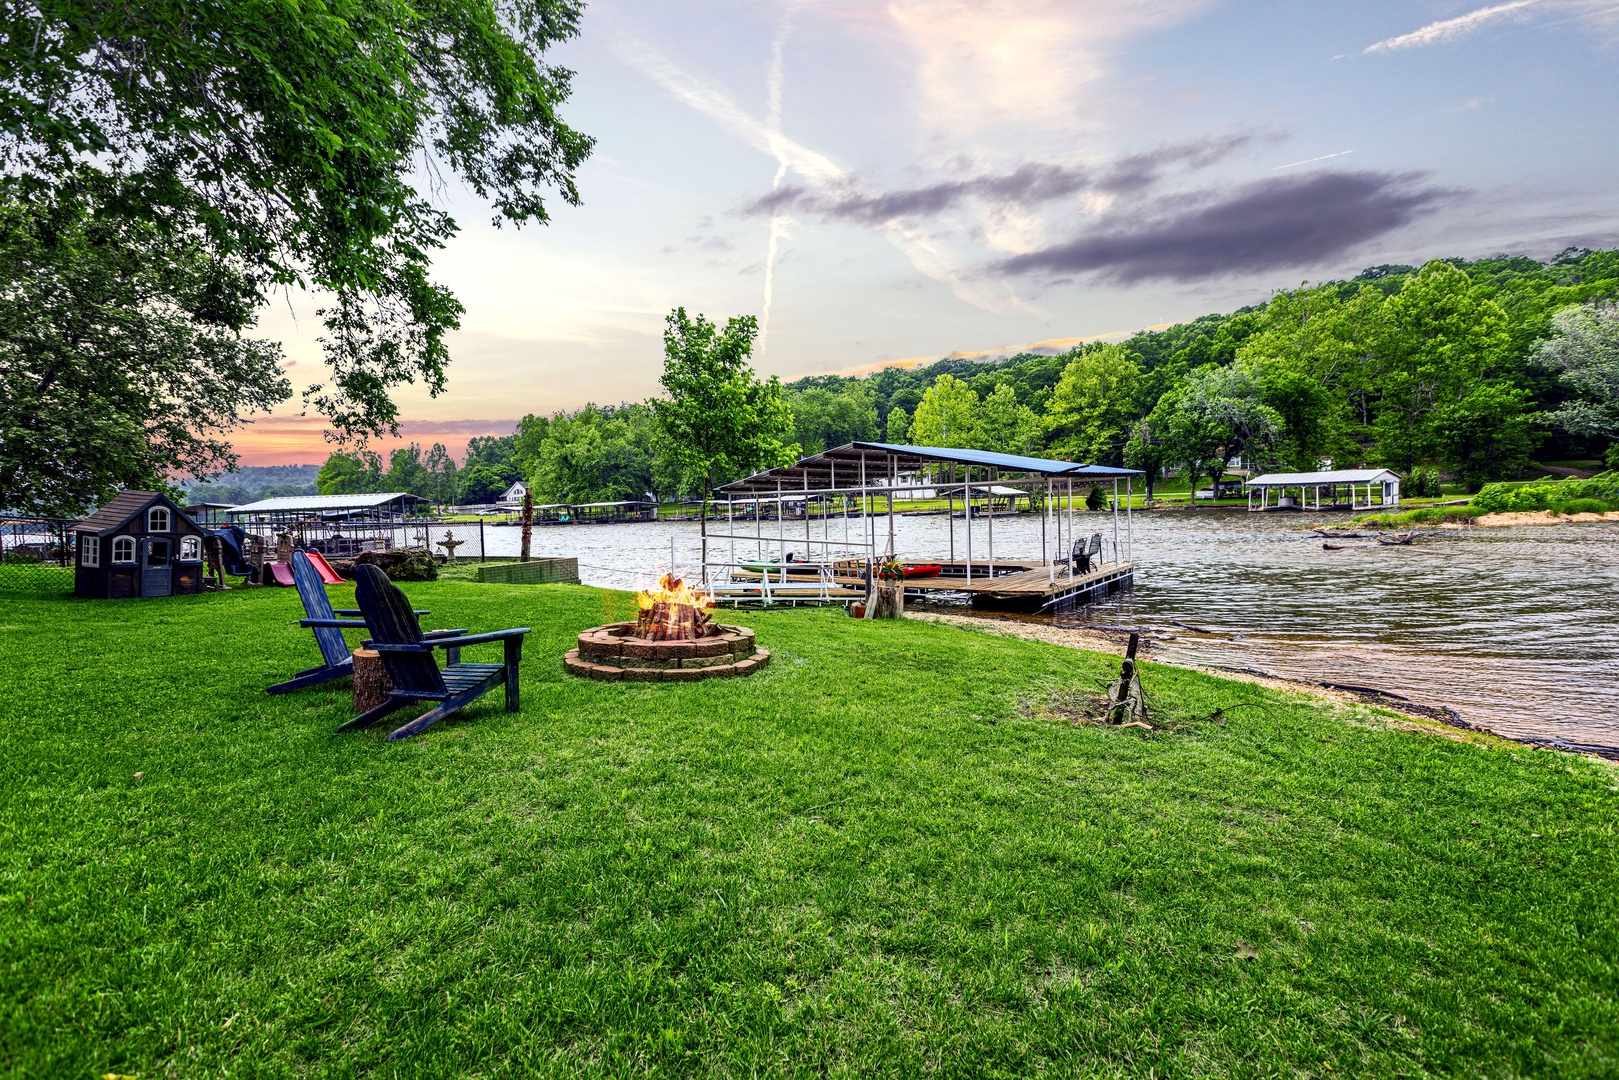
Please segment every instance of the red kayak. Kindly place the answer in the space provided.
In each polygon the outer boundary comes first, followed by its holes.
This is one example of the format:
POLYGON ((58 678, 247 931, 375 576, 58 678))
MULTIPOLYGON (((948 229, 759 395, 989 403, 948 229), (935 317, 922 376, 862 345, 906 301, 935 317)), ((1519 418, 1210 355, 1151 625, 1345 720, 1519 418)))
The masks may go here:
POLYGON ((942 571, 942 566, 938 564, 916 564, 904 566, 904 577, 909 578, 917 578, 938 576, 942 571))

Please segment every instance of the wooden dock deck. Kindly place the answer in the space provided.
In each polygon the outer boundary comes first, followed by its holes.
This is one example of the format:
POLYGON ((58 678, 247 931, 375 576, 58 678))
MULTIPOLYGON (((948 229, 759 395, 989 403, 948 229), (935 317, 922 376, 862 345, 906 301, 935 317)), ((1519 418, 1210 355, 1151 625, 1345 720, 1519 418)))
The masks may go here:
MULTIPOLYGON (((995 562, 992 576, 988 562, 973 561, 971 582, 967 578, 967 564, 963 561, 939 560, 942 570, 939 576, 905 579, 906 595, 922 600, 934 595, 965 596, 974 608, 1013 611, 1040 611, 1069 605, 1090 603, 1132 586, 1135 567, 1129 563, 1099 565, 1087 573, 1070 575, 1065 565, 1053 566, 1037 561, 995 562)), ((833 564, 832 585, 863 592, 866 581, 855 563, 833 564)), ((772 572, 772 591, 819 581, 819 571, 795 572, 790 564, 783 584, 779 572, 772 572)), ((731 574, 737 582, 758 581, 761 573, 739 570, 731 574)))

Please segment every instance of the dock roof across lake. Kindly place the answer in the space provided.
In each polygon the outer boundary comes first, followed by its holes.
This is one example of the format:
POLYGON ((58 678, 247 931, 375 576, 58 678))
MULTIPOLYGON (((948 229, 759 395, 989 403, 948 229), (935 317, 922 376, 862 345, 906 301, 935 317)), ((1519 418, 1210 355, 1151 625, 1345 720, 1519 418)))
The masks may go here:
POLYGON ((1271 473, 1250 479, 1245 483, 1250 487, 1310 487, 1343 484, 1364 484, 1399 480, 1399 475, 1388 469, 1357 469, 1291 473, 1271 473))
POLYGON ((863 459, 866 467, 866 486, 875 488, 889 472, 914 472, 927 465, 953 464, 971 468, 992 468, 1004 473, 1022 473, 1039 478, 1090 481, 1112 480, 1145 475, 1141 471, 970 449, 917 446, 871 442, 854 442, 803 458, 796 464, 756 474, 717 488, 719 493, 740 496, 808 486, 816 488, 859 487, 863 459))
POLYGON ((371 511, 401 514, 411 513, 427 503, 427 499, 405 492, 390 492, 344 495, 288 496, 274 497, 233 507, 226 513, 233 518, 266 515, 309 514, 330 514, 357 511, 371 511))

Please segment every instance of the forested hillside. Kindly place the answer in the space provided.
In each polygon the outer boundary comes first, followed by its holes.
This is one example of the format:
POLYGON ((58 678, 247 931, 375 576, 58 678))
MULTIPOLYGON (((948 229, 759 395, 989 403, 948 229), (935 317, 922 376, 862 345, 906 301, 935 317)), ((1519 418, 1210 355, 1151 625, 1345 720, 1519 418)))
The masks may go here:
MULTIPOLYGON (((1170 467, 1195 482, 1238 457, 1259 468, 1312 469, 1329 460, 1335 465, 1385 464, 1407 476, 1414 491, 1437 487, 1441 472, 1475 490, 1489 480, 1513 476, 1533 459, 1619 456, 1619 251, 1570 250, 1544 263, 1523 256, 1372 267, 1353 278, 1281 291, 1262 303, 1108 343, 1092 343, 1057 355, 1021 355, 998 361, 943 360, 915 369, 886 368, 866 377, 810 376, 786 385, 797 443, 804 454, 858 439, 990 449, 1141 468, 1154 480, 1170 467)), ((442 502, 485 503, 520 475, 530 480, 539 501, 578 502, 686 494, 667 458, 651 403, 630 403, 524 418, 512 436, 475 440, 467 461, 458 467, 441 446, 397 450, 388 462, 367 454, 335 454, 321 470, 320 491, 410 490, 442 502)))
POLYGON ((190 502, 214 502, 240 504, 274 496, 315 494, 316 478, 321 467, 317 463, 273 466, 246 466, 222 475, 210 482, 192 482, 182 485, 190 502))

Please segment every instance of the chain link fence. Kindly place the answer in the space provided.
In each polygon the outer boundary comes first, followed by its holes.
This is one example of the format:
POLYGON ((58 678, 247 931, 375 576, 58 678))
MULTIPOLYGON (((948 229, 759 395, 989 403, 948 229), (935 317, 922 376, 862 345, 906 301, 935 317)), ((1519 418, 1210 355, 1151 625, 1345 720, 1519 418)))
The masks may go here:
POLYGON ((76 520, 63 518, 20 517, 0 517, 0 586, 58 585, 65 590, 72 590, 76 555, 75 535, 71 530, 76 520))

